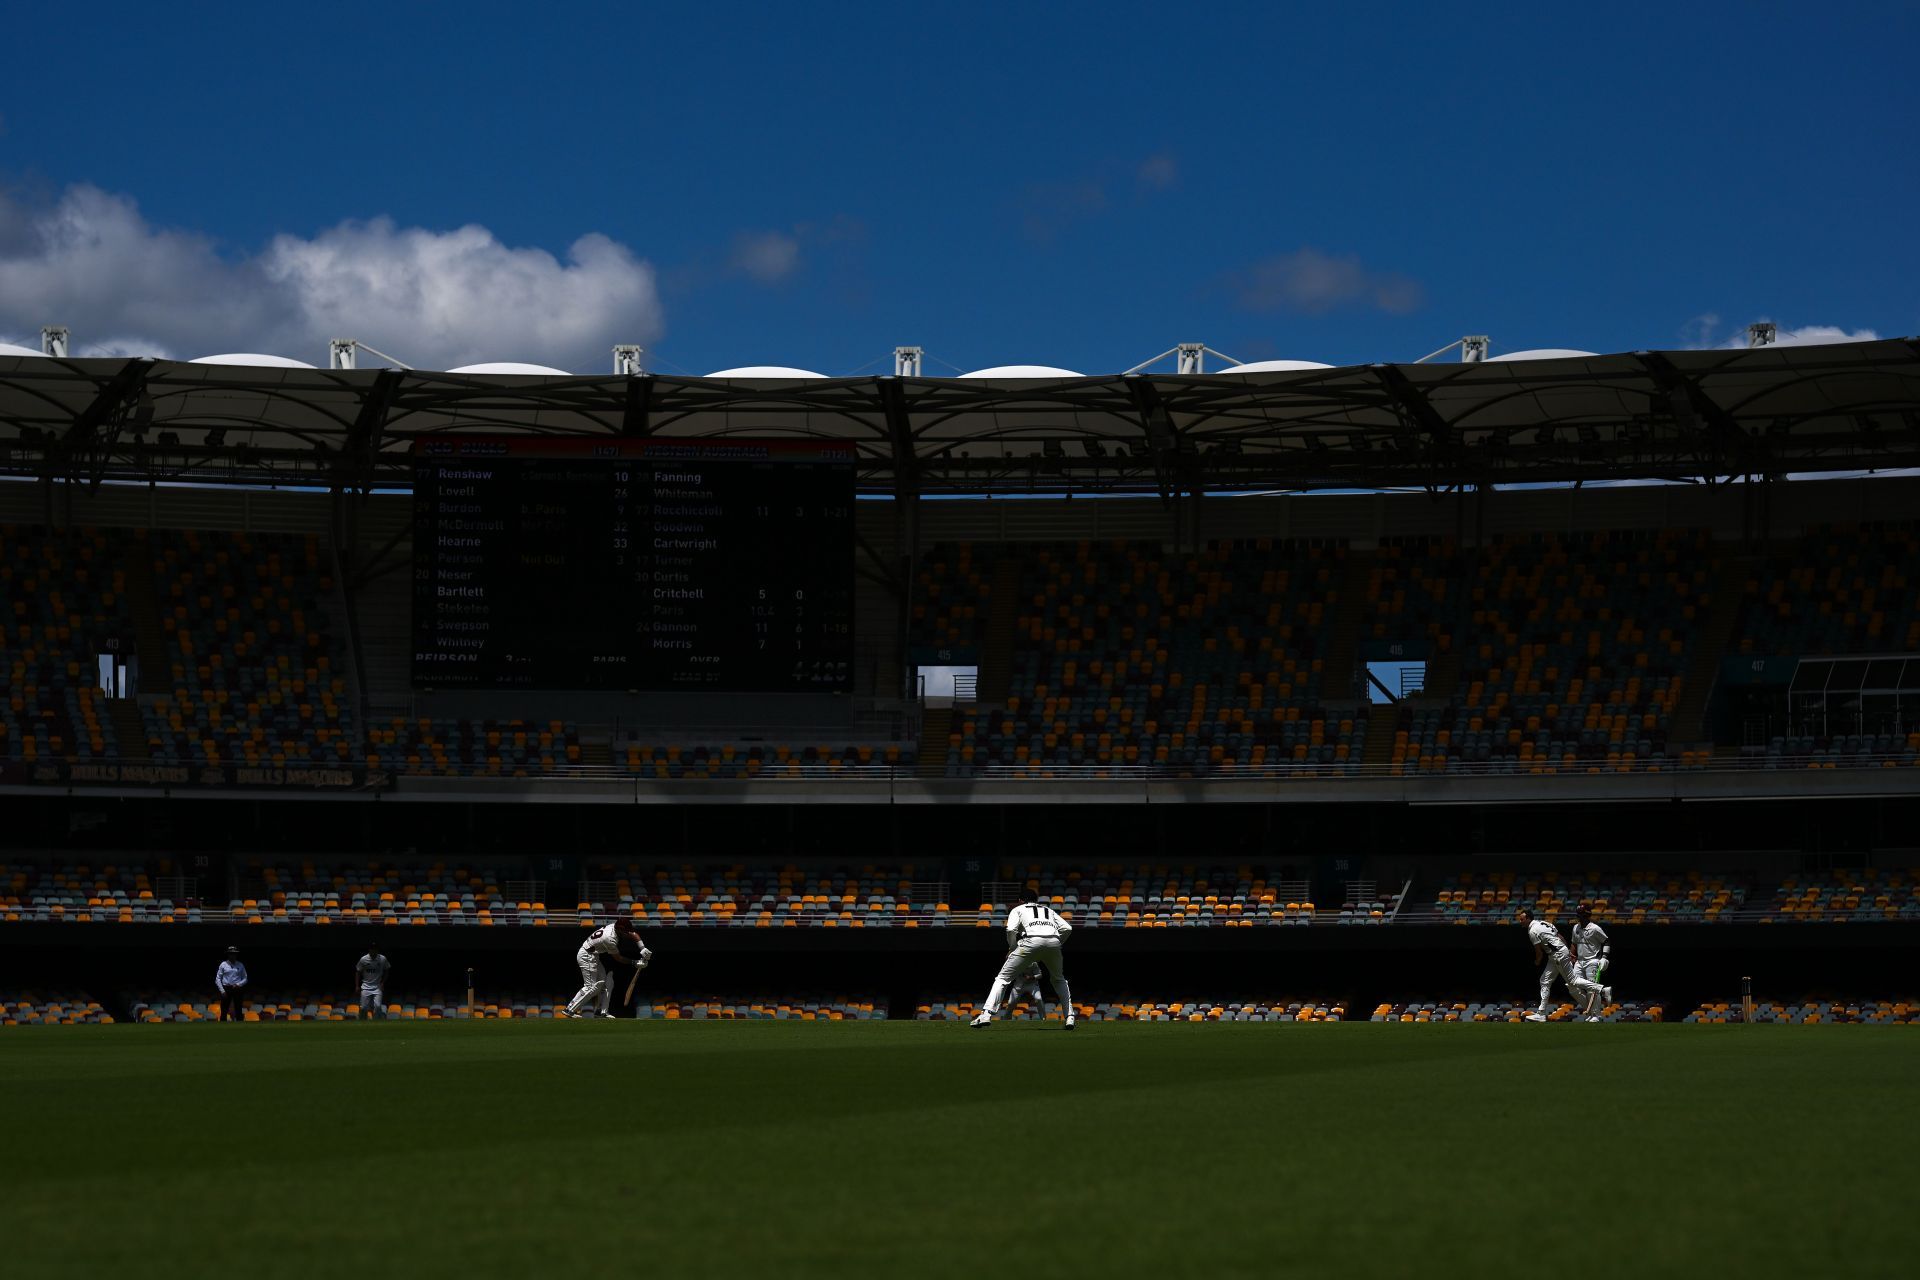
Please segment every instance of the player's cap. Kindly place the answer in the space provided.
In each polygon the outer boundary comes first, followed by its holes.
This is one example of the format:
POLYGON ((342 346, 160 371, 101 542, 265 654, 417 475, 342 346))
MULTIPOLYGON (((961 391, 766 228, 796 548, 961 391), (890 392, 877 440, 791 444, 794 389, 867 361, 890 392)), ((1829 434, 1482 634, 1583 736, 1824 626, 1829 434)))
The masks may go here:
POLYGON ((237 955, 240 953, 240 949, 236 946, 229 946, 227 949, 227 954, 232 955, 237 955))
POLYGON ((1583 917, 1592 915, 1592 906, 1583 903, 1576 908, 1576 915, 1583 917))

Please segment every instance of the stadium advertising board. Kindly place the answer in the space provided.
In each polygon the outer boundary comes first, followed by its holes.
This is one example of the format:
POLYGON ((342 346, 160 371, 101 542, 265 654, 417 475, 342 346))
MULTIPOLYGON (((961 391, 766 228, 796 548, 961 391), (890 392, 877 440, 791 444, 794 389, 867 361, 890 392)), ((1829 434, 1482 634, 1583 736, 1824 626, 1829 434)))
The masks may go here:
POLYGON ((131 762, 0 762, 0 784, 61 787, 78 786, 307 790, 381 790, 392 784, 388 772, 360 767, 316 766, 243 766, 168 764, 131 762))

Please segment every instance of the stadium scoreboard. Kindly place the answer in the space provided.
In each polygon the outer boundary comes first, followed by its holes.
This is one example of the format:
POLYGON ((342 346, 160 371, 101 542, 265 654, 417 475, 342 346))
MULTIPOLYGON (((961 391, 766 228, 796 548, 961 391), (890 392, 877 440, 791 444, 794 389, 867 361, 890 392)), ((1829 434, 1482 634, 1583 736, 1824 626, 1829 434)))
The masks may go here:
POLYGON ((449 436, 418 442, 414 450, 412 679, 416 687, 662 690, 729 692, 845 692, 850 688, 853 645, 853 449, 833 443, 449 436))

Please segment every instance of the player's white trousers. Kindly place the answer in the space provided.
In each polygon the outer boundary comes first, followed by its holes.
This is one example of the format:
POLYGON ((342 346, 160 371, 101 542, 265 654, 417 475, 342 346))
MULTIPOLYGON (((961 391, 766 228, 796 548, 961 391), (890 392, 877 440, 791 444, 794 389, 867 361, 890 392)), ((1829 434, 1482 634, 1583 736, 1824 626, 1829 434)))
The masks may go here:
POLYGON ((567 1006, 568 1012, 577 1014, 583 1011, 591 1004, 596 1005, 596 1011, 604 1011, 610 1006, 611 990, 607 968, 596 954, 584 950, 576 954, 583 980, 583 986, 567 1006))
POLYGON ((1542 991, 1551 978, 1556 977, 1565 984, 1573 1000, 1576 1010, 1585 1010, 1589 1003, 1600 998, 1600 985, 1579 972, 1578 966, 1567 955, 1555 955, 1548 958, 1542 991))
POLYGON ((1581 977, 1597 985, 1605 985, 1603 974, 1608 962, 1598 956, 1590 959, 1577 961, 1574 966, 1574 971, 1581 977))
POLYGON ((1037 962, 1044 968, 1057 999, 1070 1014, 1073 1008, 1070 990, 1064 974, 1062 945, 1056 940, 1022 940, 1008 955, 992 987, 985 1008, 991 1012, 1001 1010, 1009 989, 1013 987, 1031 964, 1037 962))
POLYGON ((383 986, 378 985, 361 984, 359 1005, 363 1014, 379 1018, 387 1017, 383 986))

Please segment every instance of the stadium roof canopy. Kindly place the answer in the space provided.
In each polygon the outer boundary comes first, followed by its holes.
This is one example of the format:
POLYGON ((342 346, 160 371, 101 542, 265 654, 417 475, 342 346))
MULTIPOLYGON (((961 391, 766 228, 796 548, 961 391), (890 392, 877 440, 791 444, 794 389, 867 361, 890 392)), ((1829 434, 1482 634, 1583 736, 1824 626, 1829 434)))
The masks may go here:
POLYGON ((353 488, 408 484, 414 443, 439 434, 516 433, 681 440, 798 437, 845 442, 856 454, 863 493, 1130 492, 1190 493, 1262 489, 1430 487, 1639 478, 1689 479, 1920 466, 1920 339, 1813 346, 1552 356, 1480 363, 1303 367, 1207 374, 951 378, 762 376, 764 366, 707 378, 356 370, 0 355, 0 473, 71 478, 298 484, 353 488))

